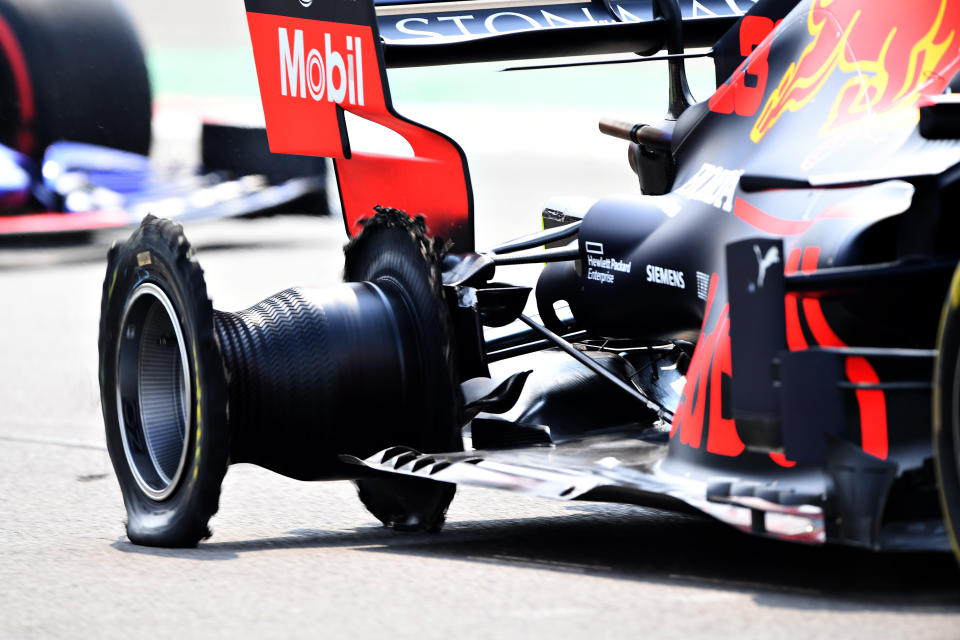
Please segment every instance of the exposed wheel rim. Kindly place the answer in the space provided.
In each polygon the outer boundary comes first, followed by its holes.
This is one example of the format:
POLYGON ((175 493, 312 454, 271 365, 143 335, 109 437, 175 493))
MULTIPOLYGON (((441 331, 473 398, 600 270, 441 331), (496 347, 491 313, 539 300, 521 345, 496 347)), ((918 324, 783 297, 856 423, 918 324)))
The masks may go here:
POLYGON ((138 486, 147 496, 158 501, 168 498, 175 490, 183 474, 188 450, 189 402, 190 393, 189 364, 185 342, 173 305, 167 295, 157 285, 147 282, 136 287, 124 307, 120 328, 116 367, 116 387, 118 418, 124 450, 129 467, 138 486))

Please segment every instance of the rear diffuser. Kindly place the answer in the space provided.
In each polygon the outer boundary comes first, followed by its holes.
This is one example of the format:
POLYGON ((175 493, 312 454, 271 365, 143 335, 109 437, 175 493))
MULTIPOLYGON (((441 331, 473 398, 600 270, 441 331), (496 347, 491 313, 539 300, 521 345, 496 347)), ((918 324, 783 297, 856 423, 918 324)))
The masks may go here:
POLYGON ((595 436, 578 441, 551 446, 534 446, 510 449, 426 454, 401 446, 386 449, 364 460, 348 455, 341 456, 342 461, 382 472, 426 478, 444 482, 501 490, 554 499, 628 503, 682 511, 701 512, 746 532, 816 545, 825 542, 823 508, 817 504, 781 504, 759 496, 763 491, 717 492, 712 488, 731 484, 723 479, 700 480, 665 471, 662 465, 668 446, 620 436, 595 436))

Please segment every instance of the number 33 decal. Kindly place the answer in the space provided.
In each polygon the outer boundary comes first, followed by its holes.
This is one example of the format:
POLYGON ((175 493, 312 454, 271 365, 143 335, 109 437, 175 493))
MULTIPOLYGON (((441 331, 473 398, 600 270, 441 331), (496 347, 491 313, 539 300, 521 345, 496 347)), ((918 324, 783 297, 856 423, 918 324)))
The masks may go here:
POLYGON ((768 76, 768 62, 769 44, 755 50, 753 49, 761 44, 773 30, 775 25, 771 19, 759 16, 744 16, 740 26, 740 55, 747 57, 727 82, 720 86, 708 102, 710 111, 723 114, 735 113, 740 116, 753 116, 760 107, 766 87, 768 76))

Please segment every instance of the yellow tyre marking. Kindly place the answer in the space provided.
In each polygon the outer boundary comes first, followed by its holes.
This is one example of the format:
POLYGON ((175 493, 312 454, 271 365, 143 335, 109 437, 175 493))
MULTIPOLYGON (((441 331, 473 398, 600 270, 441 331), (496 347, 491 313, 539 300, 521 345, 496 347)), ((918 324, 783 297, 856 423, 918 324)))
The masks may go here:
MULTIPOLYGON (((937 337, 937 353, 935 365, 935 378, 933 386, 933 424, 932 435, 936 477, 939 486, 943 486, 944 478, 939 461, 941 457, 938 444, 939 435, 944 427, 941 406, 941 382, 939 374, 942 359, 945 355, 941 350, 946 325, 952 311, 960 307, 960 265, 954 273, 950 286, 948 300, 950 304, 945 304, 940 320, 937 337)), ((960 540, 950 520, 946 498, 943 491, 938 491, 946 531, 957 560, 960 561, 960 540)), ((954 443, 955 447, 960 443, 954 443)))

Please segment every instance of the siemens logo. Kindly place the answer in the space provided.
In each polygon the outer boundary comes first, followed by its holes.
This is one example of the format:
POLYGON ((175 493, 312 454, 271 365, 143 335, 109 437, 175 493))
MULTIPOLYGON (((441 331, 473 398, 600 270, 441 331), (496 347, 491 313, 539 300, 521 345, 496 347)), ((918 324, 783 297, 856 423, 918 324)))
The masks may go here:
POLYGON ((683 272, 678 270, 668 269, 653 265, 647 265, 646 268, 647 281, 653 283, 661 284, 683 289, 685 288, 685 284, 683 272))

